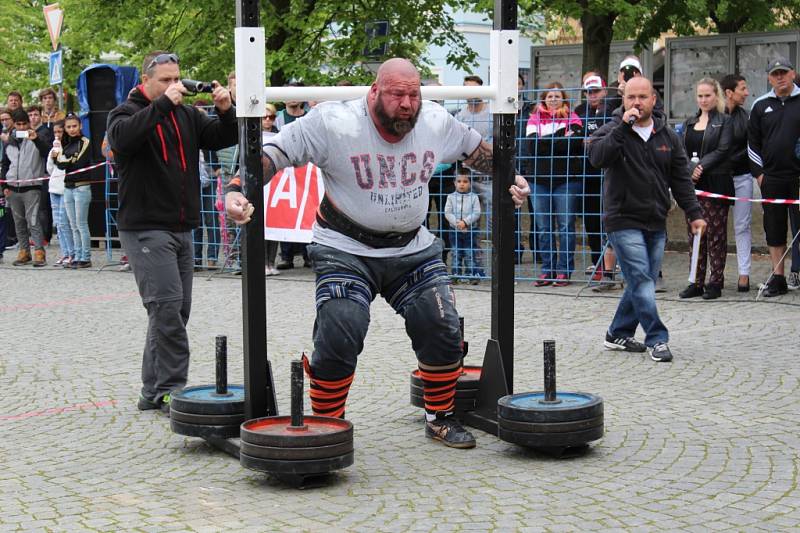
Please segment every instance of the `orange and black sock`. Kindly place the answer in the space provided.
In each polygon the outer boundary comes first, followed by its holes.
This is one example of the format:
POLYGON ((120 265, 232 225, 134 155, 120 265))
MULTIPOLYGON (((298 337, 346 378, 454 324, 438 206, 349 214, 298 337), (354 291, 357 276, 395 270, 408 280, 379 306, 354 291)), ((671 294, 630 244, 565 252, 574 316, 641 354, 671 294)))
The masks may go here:
POLYGON ((344 418, 346 401, 354 375, 354 373, 342 379, 333 381, 315 378, 312 374, 309 362, 306 356, 303 354, 303 363, 306 374, 310 381, 310 388, 309 393, 311 401, 312 410, 315 415, 342 418, 344 418))
POLYGON ((426 417, 429 421, 434 419, 437 413, 449 413, 453 411, 455 404, 455 393, 457 381, 462 371, 462 363, 460 361, 448 365, 436 366, 419 363, 420 376, 423 382, 423 395, 426 413, 426 417))

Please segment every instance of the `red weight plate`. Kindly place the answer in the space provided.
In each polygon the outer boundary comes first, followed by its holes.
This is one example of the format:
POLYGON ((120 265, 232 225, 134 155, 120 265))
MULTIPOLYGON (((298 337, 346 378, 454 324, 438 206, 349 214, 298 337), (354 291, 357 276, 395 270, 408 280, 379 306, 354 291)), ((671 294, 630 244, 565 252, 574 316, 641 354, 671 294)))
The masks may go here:
POLYGON ((288 447, 314 447, 330 445, 353 440, 353 427, 351 422, 337 418, 318 416, 304 416, 304 422, 305 428, 301 430, 291 428, 291 416, 277 416, 260 418, 244 422, 241 426, 240 436, 242 441, 261 446, 288 447))

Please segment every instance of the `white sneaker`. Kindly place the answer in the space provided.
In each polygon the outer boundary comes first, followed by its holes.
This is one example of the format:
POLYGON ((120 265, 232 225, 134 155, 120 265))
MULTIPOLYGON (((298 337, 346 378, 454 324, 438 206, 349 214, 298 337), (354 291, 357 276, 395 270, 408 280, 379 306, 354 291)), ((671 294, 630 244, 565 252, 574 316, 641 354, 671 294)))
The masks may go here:
POLYGON ((265 276, 273 276, 278 275, 281 273, 273 266, 265 266, 265 276))
POLYGON ((787 288, 790 290, 795 290, 800 289, 800 273, 791 271, 787 277, 787 288))

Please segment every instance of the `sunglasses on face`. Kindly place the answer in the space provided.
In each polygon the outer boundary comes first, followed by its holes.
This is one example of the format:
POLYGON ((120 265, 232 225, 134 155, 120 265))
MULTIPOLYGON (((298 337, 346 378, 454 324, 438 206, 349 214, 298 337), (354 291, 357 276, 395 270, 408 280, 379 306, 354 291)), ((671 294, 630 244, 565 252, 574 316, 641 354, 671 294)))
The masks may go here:
POLYGON ((173 53, 167 53, 165 54, 160 54, 154 57, 148 66, 146 70, 148 70, 155 66, 172 62, 172 63, 179 64, 179 59, 177 55, 173 53))
POLYGON ((263 117, 266 119, 274 120, 276 119, 276 115, 272 114, 268 114, 263 117))

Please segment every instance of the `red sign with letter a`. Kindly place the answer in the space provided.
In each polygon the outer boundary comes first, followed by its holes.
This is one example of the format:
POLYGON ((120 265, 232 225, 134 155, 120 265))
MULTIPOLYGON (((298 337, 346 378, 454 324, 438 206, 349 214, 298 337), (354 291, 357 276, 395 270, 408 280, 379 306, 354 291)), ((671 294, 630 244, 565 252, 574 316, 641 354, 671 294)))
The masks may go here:
POLYGON ((288 167, 278 171, 264 188, 264 198, 265 240, 296 242, 312 242, 312 228, 320 201, 324 193, 324 188, 321 170, 312 163, 301 167, 288 167))

